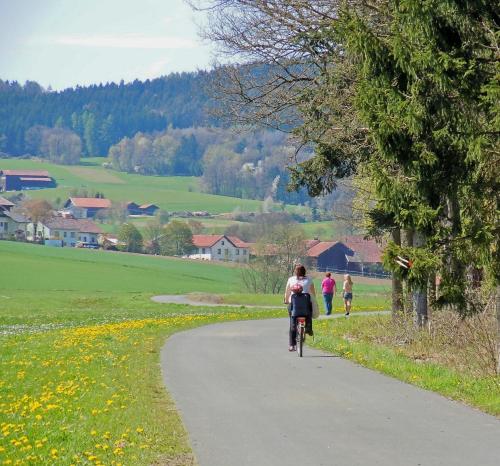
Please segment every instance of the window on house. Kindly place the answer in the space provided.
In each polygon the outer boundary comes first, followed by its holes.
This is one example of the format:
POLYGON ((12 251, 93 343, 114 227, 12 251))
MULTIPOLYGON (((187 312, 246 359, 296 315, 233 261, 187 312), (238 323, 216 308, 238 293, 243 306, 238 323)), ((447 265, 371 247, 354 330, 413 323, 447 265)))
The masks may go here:
POLYGON ((83 242, 87 242, 87 238, 85 235, 83 238, 83 242))
POLYGON ((67 236, 67 232, 65 230, 63 233, 64 238, 68 237, 67 236))
POLYGON ((240 254, 240 250, 238 249, 236 249, 236 255, 239 255, 240 254))
POLYGON ((221 243, 221 245, 224 245, 225 244, 223 240, 221 243))
POLYGON ((75 232, 71 232, 70 234, 71 238, 75 238, 76 233, 75 232))
POLYGON ((217 249, 217 254, 220 255, 221 255, 221 249, 217 249))

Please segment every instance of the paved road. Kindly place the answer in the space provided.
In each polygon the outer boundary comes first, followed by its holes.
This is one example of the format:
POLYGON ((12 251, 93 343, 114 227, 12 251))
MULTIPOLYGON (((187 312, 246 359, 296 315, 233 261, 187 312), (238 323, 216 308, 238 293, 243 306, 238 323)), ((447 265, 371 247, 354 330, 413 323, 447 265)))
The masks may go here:
POLYGON ((162 352, 162 366, 165 382, 175 401, 191 437, 192 446, 201 466, 359 466, 363 465, 404 466, 487 466, 500 464, 500 421, 493 417, 361 367, 340 358, 307 348, 303 359, 287 351, 287 320, 275 320, 236 322, 213 325, 176 334, 168 340, 162 352))
MULTIPOLYGON (((151 300, 158 303, 179 304, 184 304, 192 306, 209 307, 239 307, 242 305, 236 304, 218 303, 199 301, 190 298, 189 295, 160 295, 151 297, 151 300)), ((285 307, 282 305, 260 305, 244 305, 248 308, 271 309, 282 309, 285 307)))

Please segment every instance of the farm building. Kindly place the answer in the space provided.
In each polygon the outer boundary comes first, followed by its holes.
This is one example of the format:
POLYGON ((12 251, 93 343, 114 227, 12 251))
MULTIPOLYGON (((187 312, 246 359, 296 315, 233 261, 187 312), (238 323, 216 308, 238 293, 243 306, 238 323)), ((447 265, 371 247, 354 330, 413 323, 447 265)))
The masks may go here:
POLYGON ((34 189, 52 188, 56 186, 55 180, 50 175, 48 171, 42 170, 0 170, 0 190, 5 191, 27 190, 34 189))
POLYGON ((147 204, 139 205, 133 201, 129 201, 125 206, 129 215, 144 215, 153 216, 159 208, 159 207, 154 204, 147 204))
POLYGON ((14 203, 0 196, 0 209, 2 209, 10 211, 13 206, 14 208, 14 203))
POLYGON ((101 210, 111 208, 111 202, 109 199, 97 198, 69 198, 64 205, 65 209, 73 215, 76 219, 93 218, 97 212, 101 210))
MULTIPOLYGON (((298 262, 304 261, 307 267, 320 271, 351 272, 356 272, 364 274, 379 273, 383 273, 381 254, 381 248, 374 240, 365 240, 363 237, 351 236, 345 238, 341 241, 321 241, 317 239, 311 240, 306 240, 304 243, 305 257, 297 257, 298 262)), ((264 249, 258 250, 254 244, 251 244, 251 255, 276 255, 279 248, 273 244, 267 244, 264 249)))
POLYGON ((128 215, 141 215, 141 213, 139 210, 139 204, 136 203, 132 201, 130 201, 125 204, 125 205, 128 215))
POLYGON ((348 263, 347 256, 354 254, 346 245, 340 242, 328 242, 318 241, 307 248, 307 257, 306 261, 310 267, 319 270, 347 270, 348 263))
POLYGON ((382 249, 380 245, 373 240, 367 240, 362 236, 348 236, 341 239, 342 243, 346 245, 349 249, 353 251, 352 255, 347 256, 348 265, 347 270, 354 272, 359 272, 363 273, 368 272, 379 272, 383 271, 382 262, 382 249))
MULTIPOLYGON (((59 217, 53 217, 37 224, 36 235, 38 239, 49 240, 60 240, 62 245, 73 247, 78 242, 98 244, 98 236, 102 233, 100 229, 92 220, 84 219, 67 218, 59 217)), ((34 226, 31 222, 28 227, 28 238, 34 241, 34 226)))
POLYGON ((198 250, 196 254, 192 254, 190 258, 210 260, 214 260, 240 262, 248 262, 249 252, 249 244, 234 236, 216 235, 193 235, 193 244, 198 250))
POLYGON ((159 207, 154 204, 144 204, 139 206, 139 211, 140 211, 142 215, 147 215, 151 216, 155 215, 156 211, 159 210, 159 207))

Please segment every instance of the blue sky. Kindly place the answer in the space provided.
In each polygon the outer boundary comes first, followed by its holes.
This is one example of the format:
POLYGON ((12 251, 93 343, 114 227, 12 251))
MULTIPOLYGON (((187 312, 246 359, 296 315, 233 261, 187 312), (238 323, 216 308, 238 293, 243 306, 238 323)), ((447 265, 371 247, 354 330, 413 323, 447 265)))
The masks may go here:
POLYGON ((53 89, 61 89, 72 86, 103 82, 152 78, 177 71, 189 71, 208 68, 211 60, 209 45, 201 43, 197 35, 198 26, 203 18, 192 12, 183 0, 0 0, 0 78, 20 81, 35 80, 45 87, 51 85, 53 89))

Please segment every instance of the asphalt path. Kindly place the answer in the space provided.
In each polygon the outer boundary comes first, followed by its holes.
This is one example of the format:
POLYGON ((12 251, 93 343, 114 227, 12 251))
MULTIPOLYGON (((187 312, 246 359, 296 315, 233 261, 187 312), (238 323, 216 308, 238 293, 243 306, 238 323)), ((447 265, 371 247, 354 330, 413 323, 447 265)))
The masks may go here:
MULTIPOLYGON (((207 307, 241 307, 241 304, 237 304, 217 303, 211 302, 199 301, 192 299, 187 295, 159 295, 151 297, 151 300, 158 303, 167 304, 184 304, 192 306, 207 307)), ((243 307, 249 308, 272 309, 282 309, 285 307, 282 305, 246 305, 243 307)))
POLYGON ((287 351, 287 319, 235 322, 212 325, 176 334, 169 338, 162 351, 162 368, 165 383, 175 402, 189 433, 193 449, 201 466, 359 466, 363 465, 406 466, 487 466, 500 464, 500 420, 435 394, 398 381, 345 360, 307 347, 303 359, 287 351))

